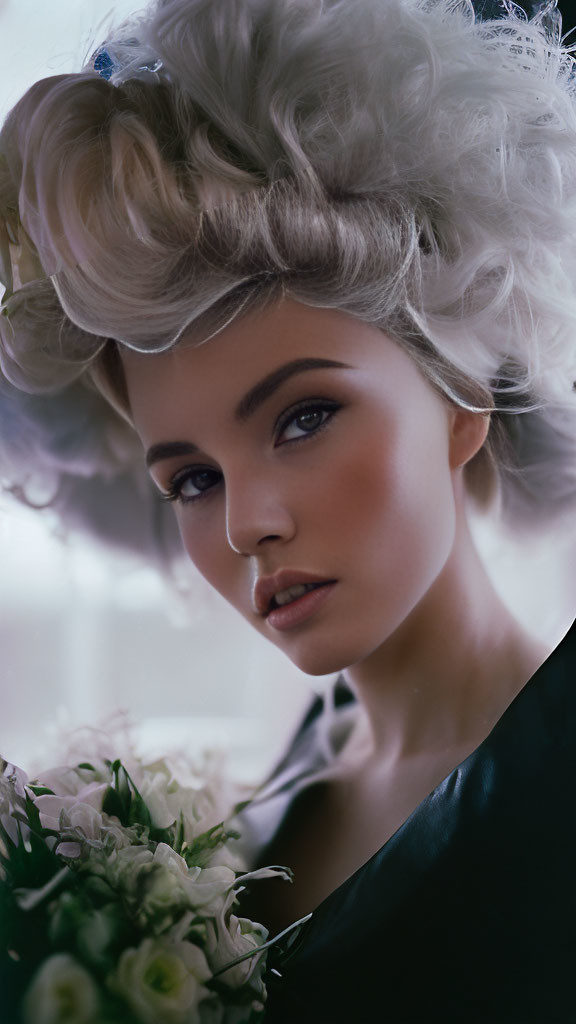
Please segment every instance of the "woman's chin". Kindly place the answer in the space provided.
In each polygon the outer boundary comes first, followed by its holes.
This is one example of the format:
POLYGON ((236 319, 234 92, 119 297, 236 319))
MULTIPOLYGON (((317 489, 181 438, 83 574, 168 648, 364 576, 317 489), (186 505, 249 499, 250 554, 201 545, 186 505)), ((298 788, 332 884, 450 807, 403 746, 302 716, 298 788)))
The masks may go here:
POLYGON ((274 643, 300 671, 309 676, 326 676, 343 671, 357 660, 355 653, 346 649, 335 650, 333 644, 324 650, 318 640, 310 639, 308 644, 303 643, 299 646, 278 643, 274 643))

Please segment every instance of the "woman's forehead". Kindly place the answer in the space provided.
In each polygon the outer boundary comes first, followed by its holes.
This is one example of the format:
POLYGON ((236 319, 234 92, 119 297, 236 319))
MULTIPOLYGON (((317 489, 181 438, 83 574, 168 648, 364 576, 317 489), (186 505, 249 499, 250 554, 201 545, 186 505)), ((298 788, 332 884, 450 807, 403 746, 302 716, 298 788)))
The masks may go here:
MULTIPOLYGON (((233 423, 240 429, 266 401, 292 377, 308 384, 321 378, 310 370, 331 372, 331 385, 352 387, 366 398, 388 401, 391 405, 423 410, 440 403, 429 383, 424 380, 411 356, 396 342, 377 328, 340 311, 288 302, 245 316, 205 343, 195 342, 192 332, 173 348, 163 353, 123 352, 127 388, 134 423, 144 439, 151 443, 166 434, 192 429, 200 434, 210 424, 233 423)), ((325 376, 320 387, 327 386, 325 376)))
POLYGON ((376 327, 366 323, 341 310, 309 306, 290 298, 283 298, 262 310, 252 311, 233 322, 207 340, 192 326, 177 345, 163 353, 148 354, 122 349, 121 354, 128 377, 143 379, 162 373, 176 377, 184 372, 193 374, 196 380, 205 380, 212 383, 216 380, 237 380, 261 369, 272 369, 283 360, 319 356, 345 356, 362 362, 371 357, 383 362, 408 358, 394 341, 376 327))

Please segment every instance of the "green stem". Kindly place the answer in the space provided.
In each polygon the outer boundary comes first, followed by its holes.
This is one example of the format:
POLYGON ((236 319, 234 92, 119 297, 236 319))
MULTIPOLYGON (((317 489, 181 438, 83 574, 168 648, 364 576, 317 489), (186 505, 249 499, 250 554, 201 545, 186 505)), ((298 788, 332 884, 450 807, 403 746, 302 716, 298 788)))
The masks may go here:
POLYGON ((273 945, 296 928, 304 924, 312 917, 312 912, 303 918, 293 923, 272 939, 250 951, 238 957, 216 972, 212 977, 217 977, 229 969, 250 958, 261 953, 273 945))
POLYGON ((70 868, 66 866, 58 872, 40 889, 29 889, 23 888, 14 890, 15 895, 20 909, 27 911, 33 910, 55 891, 66 876, 70 874, 70 868))

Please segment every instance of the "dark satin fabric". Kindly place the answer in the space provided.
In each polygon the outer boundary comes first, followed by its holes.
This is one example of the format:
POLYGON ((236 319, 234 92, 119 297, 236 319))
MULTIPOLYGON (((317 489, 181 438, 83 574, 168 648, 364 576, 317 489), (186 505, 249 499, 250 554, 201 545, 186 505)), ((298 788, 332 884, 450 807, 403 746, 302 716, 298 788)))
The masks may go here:
MULTIPOLYGON (((576 1022, 576 624, 516 697, 486 739, 419 806, 383 848, 318 906, 285 961, 276 965, 282 976, 270 975, 266 1024, 361 1024, 441 1021, 445 1024, 576 1022)), ((284 801, 290 789, 290 758, 301 761, 303 743, 323 703, 315 701, 277 772, 288 778, 282 787, 284 801)), ((340 700, 352 699, 340 691, 340 700)))

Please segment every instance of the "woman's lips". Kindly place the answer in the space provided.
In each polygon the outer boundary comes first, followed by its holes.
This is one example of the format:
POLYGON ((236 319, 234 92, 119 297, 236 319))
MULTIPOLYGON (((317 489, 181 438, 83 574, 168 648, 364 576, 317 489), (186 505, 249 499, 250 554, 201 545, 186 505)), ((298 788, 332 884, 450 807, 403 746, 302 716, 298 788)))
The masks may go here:
POLYGON ((285 630, 297 625, 309 618, 326 602, 337 584, 337 580, 321 585, 285 605, 270 611, 266 617, 266 622, 276 629, 285 630))
POLYGON ((269 614, 271 599, 280 592, 294 585, 300 584, 333 582, 333 580, 306 570, 301 570, 293 568, 285 568, 277 570, 273 575, 259 577, 255 582, 253 593, 253 605, 257 613, 265 617, 269 614))

